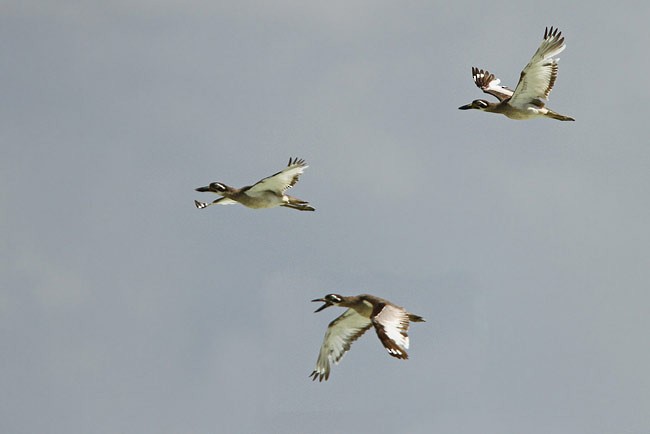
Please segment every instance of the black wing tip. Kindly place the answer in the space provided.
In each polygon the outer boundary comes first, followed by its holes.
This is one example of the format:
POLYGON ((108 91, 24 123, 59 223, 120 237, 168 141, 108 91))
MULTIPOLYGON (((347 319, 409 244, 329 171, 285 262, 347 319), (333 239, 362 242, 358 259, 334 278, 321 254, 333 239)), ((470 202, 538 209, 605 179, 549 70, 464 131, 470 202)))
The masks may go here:
POLYGON ((480 74, 491 75, 491 73, 487 70, 480 68, 476 67, 472 67, 472 74, 475 75, 480 74))
POLYGON ((472 67, 472 78, 476 85, 482 89, 487 88, 492 81, 496 79, 496 78, 493 74, 486 70, 475 67, 472 67))
POLYGON ((316 381, 318 379, 319 382, 322 382, 323 380, 327 381, 329 377, 329 372, 325 373, 320 373, 314 370, 309 376, 312 380, 312 381, 316 381))
POLYGON ((306 165, 306 161, 304 159, 296 157, 290 157, 289 160, 287 167, 296 166, 304 166, 306 165))
POLYGON ((407 352, 400 348, 394 349, 390 349, 387 347, 386 349, 390 356, 394 357, 401 360, 406 360, 409 358, 407 352))
POLYGON ((562 33, 559 29, 559 28, 552 26, 549 29, 548 25, 545 29, 544 39, 553 38, 561 39, 560 43, 561 42, 563 42, 563 38, 561 38, 562 33))

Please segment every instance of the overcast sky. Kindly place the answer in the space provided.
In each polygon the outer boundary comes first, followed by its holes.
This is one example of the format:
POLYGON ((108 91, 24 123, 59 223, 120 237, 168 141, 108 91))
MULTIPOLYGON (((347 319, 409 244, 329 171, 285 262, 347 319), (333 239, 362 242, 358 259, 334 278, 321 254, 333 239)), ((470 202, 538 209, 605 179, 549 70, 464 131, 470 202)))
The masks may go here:
POLYGON ((244 433, 647 434, 650 430, 650 245, 649 35, 650 2, 426 2, 360 1, 297 2, 168 0, 50 1, 7 0, 0 3, 0 200, 0 431, 6 433, 244 433), (359 339, 325 383, 309 380, 327 324, 343 311, 335 307, 315 314, 312 300, 331 292, 349 295, 367 292, 387 298, 428 320, 411 326, 409 361, 390 358, 372 331, 359 339), (484 96, 471 81, 471 66, 486 68, 512 88, 550 25, 561 28, 567 43, 548 107, 577 121, 521 120, 456 108, 484 96), (193 189, 217 180, 233 186, 248 185, 283 168, 290 157, 306 158, 310 166, 291 193, 317 207, 313 214, 286 209, 252 210, 239 205, 196 210, 192 201, 216 198, 193 189))

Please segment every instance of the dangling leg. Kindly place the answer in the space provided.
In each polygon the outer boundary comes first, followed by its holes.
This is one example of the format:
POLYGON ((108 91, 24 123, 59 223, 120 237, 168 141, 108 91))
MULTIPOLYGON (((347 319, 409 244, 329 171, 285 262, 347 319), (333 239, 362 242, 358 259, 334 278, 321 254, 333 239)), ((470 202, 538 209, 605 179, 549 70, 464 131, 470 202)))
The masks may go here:
POLYGON ((315 211, 315 209, 307 202, 291 196, 286 196, 288 200, 282 206, 302 211, 315 211))
POLYGON ((575 121, 575 119, 571 117, 563 115, 562 115, 551 110, 548 110, 547 115, 546 113, 547 116, 557 120, 564 121, 575 121))

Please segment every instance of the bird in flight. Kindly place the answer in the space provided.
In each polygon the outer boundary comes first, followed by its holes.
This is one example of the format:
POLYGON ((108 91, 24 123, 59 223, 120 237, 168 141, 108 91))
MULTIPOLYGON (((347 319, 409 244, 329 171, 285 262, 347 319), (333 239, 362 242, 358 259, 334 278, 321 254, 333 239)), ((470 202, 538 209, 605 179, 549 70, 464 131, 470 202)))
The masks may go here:
POLYGON ((207 186, 196 188, 198 192, 211 192, 223 196, 210 203, 195 201, 195 206, 200 209, 216 204, 225 205, 239 203, 247 207, 256 209, 282 206, 302 211, 312 211, 316 210, 308 202, 286 194, 286 190, 294 186, 298 181, 299 177, 308 166, 303 159, 290 158, 287 167, 271 176, 265 178, 252 185, 239 188, 232 187, 220 182, 213 182, 207 186))
POLYGON ((572 117, 559 114, 546 107, 545 104, 557 78, 559 58, 554 58, 565 49, 566 45, 560 31, 552 27, 546 28, 543 41, 529 62, 521 73, 519 81, 514 90, 500 85, 500 80, 488 71, 474 67, 472 69, 472 76, 475 83, 483 92, 495 96, 500 102, 495 103, 482 99, 478 99, 469 104, 459 107, 462 110, 475 109, 492 113, 500 113, 511 119, 522 120, 543 117, 564 121, 575 121, 572 117))
POLYGON ((329 294, 322 298, 311 301, 326 303, 314 312, 319 312, 331 306, 348 307, 345 312, 329 324, 320 350, 315 369, 310 375, 311 379, 322 381, 328 379, 330 374, 330 362, 338 363, 346 352, 350 349, 352 343, 367 331, 370 327, 374 327, 379 339, 390 355, 399 359, 407 359, 408 355, 406 351, 409 347, 409 338, 407 334, 410 322, 425 322, 422 317, 408 312, 402 307, 396 305, 387 300, 368 294, 352 296, 343 296, 336 294, 329 294))

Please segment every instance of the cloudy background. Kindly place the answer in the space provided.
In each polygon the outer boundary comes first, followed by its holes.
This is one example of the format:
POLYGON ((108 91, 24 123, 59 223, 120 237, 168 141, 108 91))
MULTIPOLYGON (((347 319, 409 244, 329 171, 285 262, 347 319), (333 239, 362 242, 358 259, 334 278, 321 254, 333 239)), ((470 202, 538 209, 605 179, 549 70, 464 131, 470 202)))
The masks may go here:
POLYGON ((650 285, 650 146, 648 137, 649 3, 644 1, 600 5, 584 2, 295 2, 170 0, 50 1, 11 0, 0 3, 0 201, 0 431, 4 433, 270 433, 647 434, 650 430, 650 285), (330 292, 380 294, 429 320, 412 326, 410 360, 390 358, 371 331, 356 343, 325 384, 309 381, 326 326, 342 310, 333 308, 314 315, 311 300, 330 292), (487 68, 512 87, 550 24, 560 28, 568 40, 549 107, 578 119, 574 123, 540 120, 521 122, 456 107, 483 96, 471 81, 471 66, 487 68), (290 156, 304 157, 311 165, 291 194, 309 200, 318 210, 307 214, 283 208, 257 211, 238 206, 195 209, 192 201, 213 199, 192 189, 212 181, 244 186, 282 168, 290 156))

